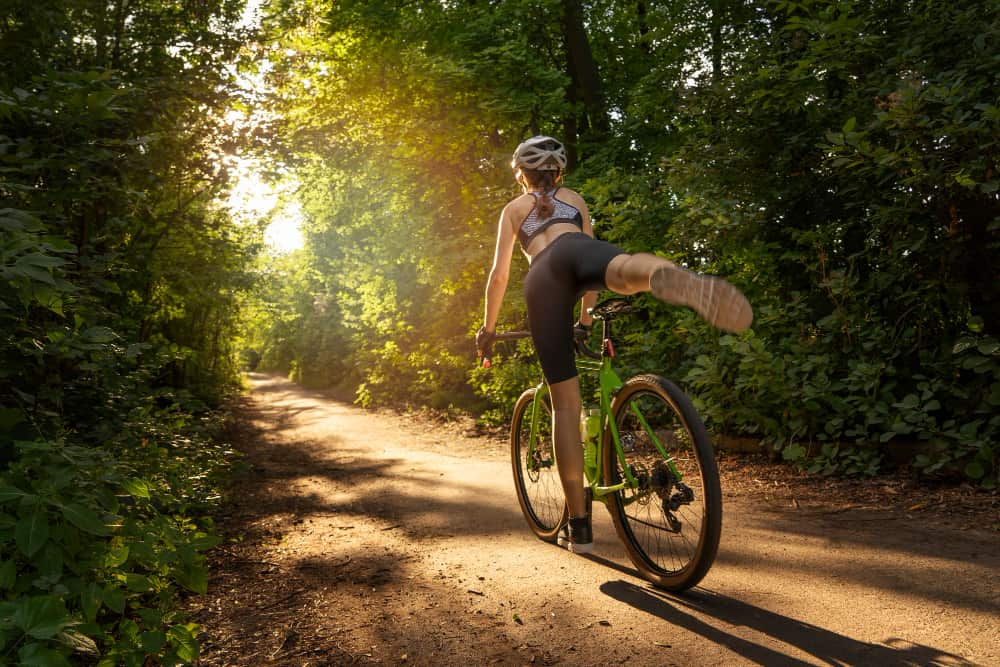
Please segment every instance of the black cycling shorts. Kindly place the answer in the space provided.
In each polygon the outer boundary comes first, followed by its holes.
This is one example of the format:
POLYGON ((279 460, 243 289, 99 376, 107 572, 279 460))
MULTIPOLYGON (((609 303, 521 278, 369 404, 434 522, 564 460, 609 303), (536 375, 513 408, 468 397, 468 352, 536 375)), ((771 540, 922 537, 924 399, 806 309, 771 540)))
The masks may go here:
POLYGON ((524 290, 531 336, 546 380, 550 385, 577 376, 573 343, 574 307, 585 292, 606 289, 605 274, 609 261, 624 251, 612 244, 595 239, 583 233, 564 233, 534 257, 524 283, 524 290))

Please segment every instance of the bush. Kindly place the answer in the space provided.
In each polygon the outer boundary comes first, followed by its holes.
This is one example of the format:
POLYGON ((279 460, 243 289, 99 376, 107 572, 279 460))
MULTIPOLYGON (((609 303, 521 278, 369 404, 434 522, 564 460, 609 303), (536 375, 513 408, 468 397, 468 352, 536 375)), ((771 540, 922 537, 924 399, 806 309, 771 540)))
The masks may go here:
POLYGON ((0 614, 0 655, 17 655, 22 664, 68 665, 73 655, 85 655, 103 665, 143 665, 151 657, 166 665, 191 663, 198 658, 197 627, 189 623, 175 610, 182 592, 205 593, 208 582, 203 553, 216 544, 210 519, 194 519, 218 499, 218 482, 233 453, 211 442, 176 409, 153 414, 144 426, 158 426, 140 440, 120 438, 107 448, 84 447, 61 441, 15 441, 16 460, 0 476, 0 614))

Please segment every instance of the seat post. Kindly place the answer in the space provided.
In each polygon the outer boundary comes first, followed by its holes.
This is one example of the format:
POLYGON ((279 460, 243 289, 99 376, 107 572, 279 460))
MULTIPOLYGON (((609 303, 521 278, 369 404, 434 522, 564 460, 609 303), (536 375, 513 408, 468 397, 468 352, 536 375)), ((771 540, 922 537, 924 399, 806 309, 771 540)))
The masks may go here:
POLYGON ((609 350, 608 343, 612 336, 612 322, 610 317, 606 317, 602 319, 602 339, 601 348, 602 356, 608 353, 609 350))

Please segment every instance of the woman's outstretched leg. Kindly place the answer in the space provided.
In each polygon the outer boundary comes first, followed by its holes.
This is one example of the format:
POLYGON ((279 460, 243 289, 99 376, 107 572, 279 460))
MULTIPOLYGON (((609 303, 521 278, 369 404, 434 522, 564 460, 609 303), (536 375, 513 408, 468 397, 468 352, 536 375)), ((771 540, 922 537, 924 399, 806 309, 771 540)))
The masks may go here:
POLYGON ((634 255, 624 254, 613 257, 606 270, 605 281, 609 289, 624 295, 647 291, 666 303, 690 307, 709 323, 723 330, 737 332, 744 331, 751 325, 753 318, 752 308, 744 295, 734 286, 721 278, 699 274, 686 270, 663 258, 647 253, 639 253, 634 255))

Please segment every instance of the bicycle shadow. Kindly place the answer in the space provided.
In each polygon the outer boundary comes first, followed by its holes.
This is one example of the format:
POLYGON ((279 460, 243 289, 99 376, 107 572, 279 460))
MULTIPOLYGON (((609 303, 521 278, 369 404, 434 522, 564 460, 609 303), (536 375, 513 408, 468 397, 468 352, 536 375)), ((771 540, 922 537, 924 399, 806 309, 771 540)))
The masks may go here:
POLYGON ((876 644, 865 642, 701 588, 690 590, 681 596, 620 580, 603 583, 599 589, 611 598, 657 617, 672 625, 683 628, 758 664, 769 665, 807 665, 814 664, 733 634, 702 620, 684 609, 711 617, 731 626, 748 628, 813 656, 826 665, 878 665, 882 667, 976 667, 973 663, 959 656, 930 647, 895 638, 876 644))

